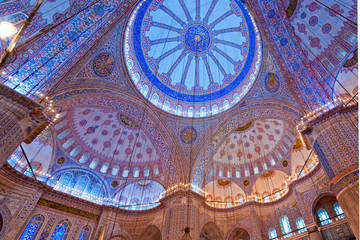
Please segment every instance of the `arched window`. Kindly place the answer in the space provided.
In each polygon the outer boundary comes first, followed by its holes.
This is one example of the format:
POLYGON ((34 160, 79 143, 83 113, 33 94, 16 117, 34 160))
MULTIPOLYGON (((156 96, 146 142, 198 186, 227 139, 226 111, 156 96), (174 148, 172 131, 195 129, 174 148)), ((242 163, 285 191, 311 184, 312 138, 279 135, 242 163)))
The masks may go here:
POLYGON ((64 240, 66 239, 69 232, 71 225, 70 221, 67 219, 63 220, 61 220, 56 226, 51 236, 50 240, 64 240))
POLYGON ((81 150, 81 146, 77 145, 79 146, 77 146, 70 152, 70 156, 72 157, 76 157, 77 155, 77 153, 78 155, 81 150))
POLYGON ((282 215, 279 220, 280 220, 280 224, 282 231, 283 234, 285 238, 288 237, 292 236, 292 235, 291 231, 292 232, 289 220, 287 216, 286 215, 282 215))
POLYGON ((253 166, 254 174, 258 174, 259 172, 258 166, 256 165, 253 166))
POLYGON ((122 177, 128 177, 129 171, 129 167, 125 167, 122 173, 122 177))
POLYGON ((320 220, 322 225, 325 225, 331 223, 331 219, 330 221, 329 216, 326 210, 324 209, 319 209, 318 212, 318 216, 320 220))
POLYGON ((276 199, 280 199, 280 195, 279 191, 276 191, 275 193, 275 197, 276 199))
POLYGON ((194 115, 194 108, 193 107, 189 107, 188 110, 188 117, 193 117, 194 115))
POLYGON ((236 178, 240 178, 241 177, 241 173, 239 169, 236 169, 236 178))
POLYGON ((148 177, 150 172, 150 170, 148 166, 147 165, 144 169, 144 177, 148 177))
POLYGON ((264 194, 264 200, 265 202, 269 202, 270 201, 269 196, 268 194, 264 194))
POLYGON ((223 167, 220 167, 219 172, 219 177, 223 177, 223 167))
POLYGON ((66 149, 72 145, 75 141, 75 139, 74 138, 70 138, 61 146, 65 149, 66 149))
POLYGON ((212 108, 212 114, 217 114, 219 110, 218 105, 213 105, 212 108))
POLYGON ((99 160, 98 158, 94 158, 90 164, 89 166, 91 169, 95 169, 97 167, 99 160))
POLYGON ((229 197, 226 201, 226 207, 228 208, 232 207, 232 201, 229 197))
POLYGON ((131 208, 129 209, 133 210, 136 210, 137 208, 138 200, 134 199, 136 200, 132 200, 131 203, 131 208))
POLYGON ((93 187, 91 195, 92 194, 95 198, 99 197, 100 187, 100 186, 101 185, 97 184, 93 187))
POLYGON ((248 167, 245 167, 245 175, 246 177, 250 176, 250 172, 248 167))
POLYGON ((62 186, 67 186, 69 183, 72 177, 72 174, 68 173, 65 173, 61 180, 61 182, 60 182, 62 186))
POLYGON ((264 161, 262 165, 264 171, 268 169, 268 167, 265 161, 264 161))
POLYGON ((149 209, 151 206, 150 202, 151 204, 151 200, 148 198, 146 198, 144 202, 144 207, 142 208, 147 209, 149 209))
POLYGON ((159 170, 158 165, 154 165, 154 169, 153 167, 154 171, 154 175, 158 175, 159 174, 159 170))
POLYGON ((27 168, 24 173, 26 175, 30 177, 34 176, 33 175, 32 171, 31 170, 31 168, 33 168, 32 169, 34 172, 35 173, 37 169, 38 171, 39 167, 40 166, 33 164, 31 164, 31 167, 27 167, 27 168))
POLYGON ((54 126, 54 129, 57 130, 58 130, 65 126, 68 122, 67 120, 64 120, 54 126))
POLYGON ((79 240, 88 240, 90 236, 91 230, 90 226, 84 226, 82 229, 82 230, 78 239, 79 240))
POLYGON ((57 139, 61 140, 62 139, 67 136, 70 132, 70 131, 71 130, 67 129, 65 130, 59 134, 57 135, 57 139))
POLYGON ((139 177, 139 173, 140 171, 138 167, 136 167, 135 169, 134 167, 133 176, 134 177, 136 178, 139 177))
POLYGON ((23 232, 19 240, 31 240, 36 238, 36 236, 40 229, 43 223, 44 219, 45 218, 41 215, 36 215, 30 220, 23 232))
POLYGON ((81 176, 78 182, 77 181, 76 189, 81 192, 84 191, 85 188, 89 180, 90 179, 86 176, 81 176))
POLYGON ((205 107, 201 107, 200 110, 200 117, 202 117, 206 116, 206 108, 205 107))
POLYGON ((272 240, 277 240, 277 234, 275 228, 270 228, 268 232, 269 236, 269 239, 272 240))
POLYGON ((338 217, 338 219, 342 219, 345 218, 344 212, 343 211, 338 202, 334 204, 334 209, 338 217))
POLYGON ((114 176, 118 174, 119 170, 119 166, 118 165, 114 165, 116 166, 113 166, 112 170, 111 175, 115 175, 114 176))
POLYGON ((102 166, 100 170, 101 173, 106 173, 109 167, 109 163, 107 162, 105 162, 102 166))
POLYGON ((90 154, 89 153, 85 153, 80 157, 79 162, 81 163, 85 163, 86 161, 90 156, 90 154))
POLYGON ((231 177, 231 172, 229 168, 227 171, 227 178, 231 178, 232 176, 231 177))
POLYGON ((237 198, 238 205, 242 204, 243 202, 243 197, 240 195, 238 195, 237 198))
POLYGON ((182 112, 182 108, 179 104, 176 108, 176 114, 181 116, 182 112))
POLYGON ((296 219, 296 223, 299 234, 300 233, 306 232, 305 224, 303 219, 304 218, 300 217, 296 219))

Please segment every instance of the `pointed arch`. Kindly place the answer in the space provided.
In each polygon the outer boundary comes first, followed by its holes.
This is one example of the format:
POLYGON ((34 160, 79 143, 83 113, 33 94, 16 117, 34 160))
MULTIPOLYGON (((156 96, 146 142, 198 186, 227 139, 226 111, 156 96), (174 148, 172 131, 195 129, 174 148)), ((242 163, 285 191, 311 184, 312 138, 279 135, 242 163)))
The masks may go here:
POLYGON ((28 223, 19 239, 20 240, 31 240, 35 239, 44 221, 44 216, 39 214, 32 217, 28 223))
POLYGON ((64 240, 66 239, 68 234, 70 231, 71 226, 71 222, 67 219, 62 219, 64 220, 59 221, 54 230, 51 236, 50 240, 64 240))
POLYGON ((138 240, 161 240, 161 233, 160 229, 156 226, 155 225, 151 225, 149 226, 143 230, 138 240))

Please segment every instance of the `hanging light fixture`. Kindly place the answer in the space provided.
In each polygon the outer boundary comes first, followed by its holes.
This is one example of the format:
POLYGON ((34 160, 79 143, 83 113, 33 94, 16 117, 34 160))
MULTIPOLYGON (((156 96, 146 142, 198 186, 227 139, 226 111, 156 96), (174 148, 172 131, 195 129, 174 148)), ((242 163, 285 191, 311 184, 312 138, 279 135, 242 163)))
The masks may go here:
POLYGON ((7 22, 1 22, 0 25, 0 38, 3 39, 10 37, 16 33, 17 31, 17 30, 14 24, 7 22))
POLYGON ((182 240, 192 240, 190 233, 190 228, 189 227, 185 227, 184 230, 184 234, 182 238, 182 240))

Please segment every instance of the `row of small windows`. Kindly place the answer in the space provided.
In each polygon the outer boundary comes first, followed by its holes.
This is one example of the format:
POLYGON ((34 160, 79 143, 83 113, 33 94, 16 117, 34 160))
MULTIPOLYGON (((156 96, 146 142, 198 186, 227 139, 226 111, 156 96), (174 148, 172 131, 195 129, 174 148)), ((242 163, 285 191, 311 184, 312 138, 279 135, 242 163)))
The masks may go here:
MULTIPOLYGON (((241 168, 235 169, 236 168, 229 169, 225 167, 225 168, 221 166, 217 166, 215 170, 215 175, 221 177, 233 178, 250 177, 252 171, 254 175, 260 173, 259 167, 256 163, 255 165, 249 167, 247 166, 243 168, 239 169, 241 168)), ((271 166, 274 166, 276 163, 272 155, 269 159, 269 161, 271 166)), ((266 162, 264 161, 261 165, 263 171, 267 170, 268 166, 266 162)), ((212 168, 210 166, 208 174, 213 175, 214 173, 212 168)))
MULTIPOLYGON (((44 216, 42 215, 36 215, 30 220, 19 239, 20 240, 32 240, 36 239, 36 237, 42 226, 44 222, 44 216)), ((50 240, 65 240, 67 237, 71 227, 71 222, 67 219, 65 219, 58 222, 51 236, 50 240)), ((80 234, 78 238, 78 240, 86 240, 90 239, 91 228, 88 225, 83 227, 80 234)))
MULTIPOLYGON (((112 176, 118 175, 118 174, 120 170, 120 166, 118 165, 113 165, 111 171, 111 175, 114 175, 112 176)), ((102 173, 107 173, 109 168, 109 164, 108 162, 104 162, 100 169, 101 174, 102 173)), ((138 167, 135 167, 132 172, 132 176, 135 178, 139 177, 140 175, 140 170, 142 170, 138 167)), ((98 165, 99 159, 95 158, 94 158, 90 164, 89 166, 91 169, 95 169, 98 165)), ((123 177, 128 177, 131 169, 128 167, 124 167, 124 168, 121 175, 123 177)), ((150 176, 150 167, 146 166, 143 170, 143 176, 146 177, 150 176)), ((159 174, 159 169, 158 165, 154 165, 153 168, 153 175, 155 175, 155 176, 159 174)))
MULTIPOLYGON (((164 101, 162 105, 159 102, 159 97, 157 93, 153 94, 150 101, 155 105, 159 106, 166 111, 170 111, 170 102, 168 101, 164 101)), ((175 114, 180 116, 184 114, 190 117, 194 117, 194 109, 193 107, 189 107, 186 113, 186 110, 183 111, 183 107, 181 105, 177 105, 175 109, 175 114)), ((211 110, 207 110, 207 108, 205 107, 201 107, 199 116, 202 117, 206 116, 210 114, 215 114, 219 113, 219 106, 216 104, 214 104, 211 110)), ((226 110, 230 108, 230 104, 228 100, 224 100, 222 108, 224 110, 226 110)), ((147 85, 143 85, 141 91, 144 96, 146 96, 148 92, 149 89, 147 85)), ((236 102, 240 101, 240 98, 237 92, 234 96, 234 102, 236 102)))
MULTIPOLYGON (((286 215, 282 215, 279 220, 282 232, 282 237, 285 238, 292 236, 293 234, 288 217, 286 215)), ((318 210, 317 214, 320 220, 322 225, 325 225, 331 223, 331 220, 326 210, 322 208, 318 210)), ((300 233, 306 232, 305 223, 302 217, 300 217, 296 219, 296 223, 297 231, 300 233)), ((337 215, 338 219, 340 219, 345 218, 344 213, 339 204, 340 203, 335 203, 334 205, 334 209, 337 215)), ((271 227, 268 231, 269 239, 272 240, 278 239, 278 236, 275 228, 271 227)))

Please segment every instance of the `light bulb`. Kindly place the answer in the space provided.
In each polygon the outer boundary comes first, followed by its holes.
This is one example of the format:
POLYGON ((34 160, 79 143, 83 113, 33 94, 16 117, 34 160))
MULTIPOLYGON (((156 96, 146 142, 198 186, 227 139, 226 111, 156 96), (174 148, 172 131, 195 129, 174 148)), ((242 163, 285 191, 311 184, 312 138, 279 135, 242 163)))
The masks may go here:
POLYGON ((17 30, 15 26, 12 24, 8 22, 1 22, 0 25, 0 38, 6 38, 11 36, 16 33, 17 30))

